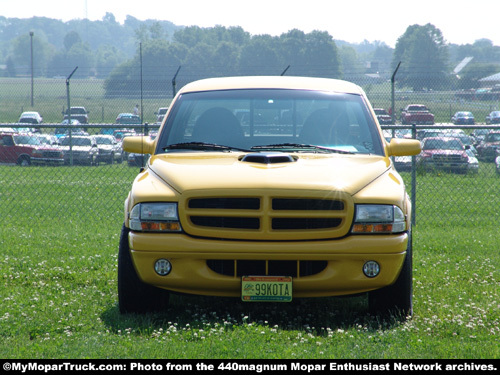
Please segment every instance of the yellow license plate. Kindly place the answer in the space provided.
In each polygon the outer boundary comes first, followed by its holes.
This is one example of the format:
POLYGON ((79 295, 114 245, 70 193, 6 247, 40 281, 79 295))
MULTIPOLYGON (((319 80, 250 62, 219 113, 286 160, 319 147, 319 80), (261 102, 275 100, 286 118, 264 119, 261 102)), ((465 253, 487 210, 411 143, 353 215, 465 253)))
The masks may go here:
POLYGON ((290 302, 292 299, 292 277, 282 276, 243 276, 242 279, 242 290, 241 288, 242 301, 251 302, 290 302))

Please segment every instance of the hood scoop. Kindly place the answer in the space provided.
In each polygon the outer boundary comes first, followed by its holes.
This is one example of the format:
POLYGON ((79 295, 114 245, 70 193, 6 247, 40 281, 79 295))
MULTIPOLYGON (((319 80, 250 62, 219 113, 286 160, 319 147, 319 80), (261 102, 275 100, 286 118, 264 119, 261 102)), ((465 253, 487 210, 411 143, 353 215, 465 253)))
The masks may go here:
POLYGON ((296 161, 296 159, 290 155, 285 153, 277 152, 264 152, 262 153, 249 153, 242 157, 240 161, 244 162, 248 162, 264 164, 290 163, 296 161))

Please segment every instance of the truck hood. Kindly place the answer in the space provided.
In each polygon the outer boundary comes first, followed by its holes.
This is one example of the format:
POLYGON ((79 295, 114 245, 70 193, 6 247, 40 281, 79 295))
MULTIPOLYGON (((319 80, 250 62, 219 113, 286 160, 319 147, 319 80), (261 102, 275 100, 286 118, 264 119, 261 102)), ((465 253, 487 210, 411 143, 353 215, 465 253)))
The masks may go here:
POLYGON ((292 189, 297 190, 306 189, 336 191, 340 191, 353 195, 372 182, 390 168, 390 159, 380 156, 366 155, 296 154, 293 161, 274 164, 265 164, 253 162, 242 161, 244 154, 238 153, 177 153, 153 155, 149 162, 149 168, 153 172, 172 188, 181 194, 189 190, 210 189, 236 189, 240 188, 251 189, 292 189))

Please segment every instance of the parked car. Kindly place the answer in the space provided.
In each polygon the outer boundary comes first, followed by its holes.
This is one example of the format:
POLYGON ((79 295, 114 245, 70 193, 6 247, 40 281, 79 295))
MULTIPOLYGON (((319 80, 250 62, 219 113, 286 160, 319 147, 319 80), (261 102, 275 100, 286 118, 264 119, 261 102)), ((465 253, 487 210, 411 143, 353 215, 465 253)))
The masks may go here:
POLYGON ((466 148, 471 150, 471 151, 474 155, 476 158, 478 154, 477 150, 474 145, 474 138, 471 136, 465 133, 466 132, 462 129, 449 129, 445 130, 447 136, 452 137, 458 138, 466 148))
MULTIPOLYGON (((69 132, 71 129, 72 135, 90 135, 78 125, 82 125, 81 124, 78 120, 74 119, 71 119, 71 127, 64 128, 60 127, 56 127, 54 134, 57 138, 60 138, 64 136, 69 135, 69 132)), ((68 125, 69 121, 70 120, 66 119, 61 122, 61 125, 68 125)))
POLYGON ((497 153, 497 157, 495 159, 495 166, 497 174, 499 174, 500 176, 500 149, 497 153))
POLYGON ((137 153, 128 153, 127 158, 127 160, 128 166, 133 167, 143 167, 149 159, 150 155, 148 155, 137 153))
POLYGON ((394 157, 393 158, 393 162, 395 167, 397 171, 402 172, 408 172, 412 170, 412 156, 396 156, 394 157))
MULTIPOLYGON (((89 111, 87 111, 85 107, 81 106, 77 106, 73 107, 73 105, 70 110, 71 118, 71 119, 75 119, 79 121, 82 124, 87 124, 89 120, 88 117, 89 111)), ((67 110, 62 112, 63 116, 63 120, 68 118, 68 112, 67 110)))
POLYGON ((0 163, 14 163, 22 166, 35 165, 62 165, 64 161, 63 153, 57 146, 42 144, 37 136, 29 135, 31 134, 7 133, 0 133, 0 163))
POLYGON ((25 133, 32 133, 39 132, 39 128, 35 126, 43 123, 43 119, 38 112, 29 111, 27 112, 23 112, 20 117, 16 125, 16 132, 25 133))
POLYGON ((479 159, 485 161, 490 162, 494 161, 497 155, 497 152, 500 148, 500 131, 490 131, 485 137, 482 142, 477 145, 476 147, 478 154, 479 159))
POLYGON ((417 139, 422 140, 426 138, 437 137, 444 137, 448 136, 446 130, 442 129, 421 129, 417 131, 417 139))
POLYGON ((120 124, 141 124, 141 118, 137 115, 135 115, 131 113, 120 113, 117 117, 115 121, 115 123, 120 124))
POLYGON ((474 145, 476 146, 481 142, 483 141, 485 137, 490 131, 490 129, 474 129, 470 136, 472 136, 474 145))
POLYGON ((374 111, 378 120, 380 125, 384 125, 393 124, 392 118, 391 116, 385 109, 381 108, 374 108, 374 111))
POLYGON ((58 139, 55 135, 51 134, 41 133, 37 133, 36 136, 40 141, 41 144, 53 145, 57 145, 59 144, 59 140, 58 139))
POLYGON ((473 115, 471 112, 463 111, 459 111, 454 114, 451 119, 452 123, 456 125, 473 125, 475 124, 475 120, 473 115))
POLYGON ((41 124, 43 121, 43 119, 39 112, 33 111, 24 111, 20 116, 18 122, 20 123, 41 124))
POLYGON ((435 170, 452 172, 457 173, 464 173, 477 171, 478 166, 477 159, 472 155, 467 153, 467 149, 458 138, 450 137, 433 137, 422 140, 422 152, 417 158, 417 167, 426 170, 435 170))
POLYGON ((467 145, 466 147, 466 152, 469 159, 468 164, 469 162, 468 171, 468 172, 473 173, 478 173, 479 169, 479 160, 477 159, 477 155, 474 153, 472 148, 468 149, 467 150, 467 145))
POLYGON ((402 124, 434 124, 434 116, 425 105, 421 104, 410 104, 403 109, 401 113, 401 120, 402 124))
POLYGON ((162 122, 164 117, 168 110, 168 107, 160 107, 156 113, 155 111, 156 119, 156 123, 160 123, 162 122))
POLYGON ((66 165, 71 164, 72 159, 73 164, 90 165, 97 165, 98 155, 98 148, 93 136, 83 136, 79 135, 75 136, 65 136, 60 139, 60 146, 64 153, 64 161, 66 165))
POLYGON ((113 133, 113 135, 118 142, 122 142, 123 138, 124 138, 128 136, 132 136, 139 135, 133 130, 135 129, 115 129, 113 133))
POLYGON ((500 111, 493 111, 488 115, 486 116, 485 120, 486 124, 500 124, 500 111))
POLYGON ((125 212, 118 254, 118 295, 120 312, 141 312, 165 308, 170 292, 175 292, 240 298, 243 302, 290 301, 295 298, 334 296, 367 292, 369 309, 384 314, 395 309, 404 317, 412 314, 412 262, 410 201, 403 180, 388 159, 392 156, 415 155, 421 151, 418 140, 396 139, 386 142, 364 91, 357 85, 343 81, 319 78, 277 76, 273 77, 236 77, 208 79, 189 83, 179 91, 155 140, 142 136, 124 137, 123 146, 126 152, 152 155, 135 180, 124 204, 125 212), (262 120, 254 130, 243 126, 234 114, 235 98, 240 108, 249 110, 249 124, 256 124, 253 115, 262 120), (294 115, 288 123, 277 121, 286 109, 293 110, 294 115), (299 125, 295 120, 300 118, 306 119, 299 125))
POLYGON ((115 163, 122 163, 123 159, 121 144, 117 142, 115 138, 111 135, 95 135, 94 138, 97 145, 98 150, 98 154, 97 161, 111 164, 115 163))

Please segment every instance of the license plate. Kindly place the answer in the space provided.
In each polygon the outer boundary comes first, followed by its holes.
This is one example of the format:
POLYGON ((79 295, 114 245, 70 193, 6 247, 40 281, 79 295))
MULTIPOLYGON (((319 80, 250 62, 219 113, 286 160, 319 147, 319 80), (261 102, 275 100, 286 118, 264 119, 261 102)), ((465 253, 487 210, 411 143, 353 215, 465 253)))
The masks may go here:
POLYGON ((242 288, 241 292, 243 301, 250 302, 290 302, 292 299, 292 277, 280 276, 242 276, 242 288))

